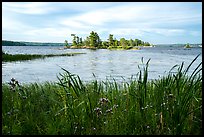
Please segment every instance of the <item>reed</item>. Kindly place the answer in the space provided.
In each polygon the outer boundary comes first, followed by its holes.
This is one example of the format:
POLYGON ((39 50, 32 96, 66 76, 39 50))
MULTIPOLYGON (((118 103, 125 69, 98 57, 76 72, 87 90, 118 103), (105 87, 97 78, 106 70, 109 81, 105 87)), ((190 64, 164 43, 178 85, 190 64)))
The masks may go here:
POLYGON ((86 54, 84 53, 72 53, 56 54, 49 54, 45 55, 39 54, 17 54, 11 55, 13 54, 4 53, 2 50, 2 61, 5 62, 18 61, 22 61, 36 59, 43 59, 47 57, 51 57, 62 56, 72 56, 80 54, 86 54))
POLYGON ((17 134, 24 135, 29 134, 40 135, 44 134, 59 135, 63 134, 70 135, 99 135, 103 134, 108 135, 112 135, 116 134, 123 135, 176 135, 191 134, 193 135, 202 134, 202 67, 201 62, 197 67, 189 76, 187 73, 192 64, 196 61, 198 55, 189 65, 186 69, 183 62, 181 65, 176 65, 170 70, 168 75, 156 80, 147 81, 149 60, 145 63, 141 66, 137 78, 131 78, 130 82, 119 83, 115 81, 100 81, 94 80, 88 83, 84 83, 79 76, 71 73, 63 68, 64 72, 59 74, 57 83, 48 82, 39 84, 40 83, 21 84, 13 78, 10 83, 2 83, 2 134, 17 134), (170 72, 174 70, 178 71, 175 74, 170 72))

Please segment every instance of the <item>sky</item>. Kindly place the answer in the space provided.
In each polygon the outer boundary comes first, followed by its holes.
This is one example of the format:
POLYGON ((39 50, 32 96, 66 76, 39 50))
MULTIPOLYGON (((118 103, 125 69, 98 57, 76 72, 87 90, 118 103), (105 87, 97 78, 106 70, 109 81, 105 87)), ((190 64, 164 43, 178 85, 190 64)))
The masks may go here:
POLYGON ((100 37, 103 41, 108 39, 109 34, 113 34, 114 38, 118 39, 122 38, 129 39, 140 39, 146 42, 150 42, 152 44, 161 44, 198 43, 202 43, 202 2, 2 2, 2 39, 5 40, 21 41, 40 42, 57 42, 62 43, 66 40, 71 43, 73 38, 70 34, 75 34, 84 39, 93 31, 97 32, 100 37))

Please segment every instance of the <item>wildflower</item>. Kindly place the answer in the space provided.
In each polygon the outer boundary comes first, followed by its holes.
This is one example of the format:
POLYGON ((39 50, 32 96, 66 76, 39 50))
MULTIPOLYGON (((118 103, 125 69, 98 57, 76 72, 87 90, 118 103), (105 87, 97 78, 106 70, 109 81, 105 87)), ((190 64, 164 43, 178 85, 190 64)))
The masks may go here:
POLYGON ((96 128, 94 127, 91 129, 94 131, 96 131, 96 128))
POLYGON ((25 96, 21 97, 24 99, 27 99, 27 97, 25 96))
POLYGON ((169 97, 172 97, 173 95, 174 94, 169 94, 169 97))
POLYGON ((143 106, 141 109, 144 110, 143 106))
POLYGON ((147 126, 147 129, 151 128, 149 127, 151 126, 147 126))
POLYGON ((106 113, 114 113, 112 111, 112 107, 111 109, 106 110, 106 113))
POLYGON ((101 113, 102 114, 101 108, 98 108, 98 107, 93 110, 96 111, 98 117, 101 113))
POLYGON ((9 82, 8 84, 14 87, 16 85, 12 82, 9 82))
POLYGON ((11 81, 14 82, 15 82, 15 78, 11 78, 11 81))
POLYGON ((11 113, 12 112, 7 112, 7 116, 8 114, 10 117, 11 113))
POLYGON ((15 85, 20 86, 18 81, 16 80, 14 83, 15 85))
POLYGON ((10 91, 11 89, 14 93, 15 91, 15 87, 10 87, 10 91))
POLYGON ((113 105, 113 108, 118 108, 118 105, 113 105))
POLYGON ((169 94, 168 96, 169 98, 173 98, 173 94, 169 94))
POLYGON ((98 108, 98 107, 94 109, 94 111, 98 112, 102 109, 100 108, 98 108))
POLYGON ((19 112, 19 110, 17 109, 15 109, 14 112, 19 112))
POLYGON ((100 98, 99 104, 100 102, 101 106, 105 105, 110 101, 108 99, 104 98, 100 98))

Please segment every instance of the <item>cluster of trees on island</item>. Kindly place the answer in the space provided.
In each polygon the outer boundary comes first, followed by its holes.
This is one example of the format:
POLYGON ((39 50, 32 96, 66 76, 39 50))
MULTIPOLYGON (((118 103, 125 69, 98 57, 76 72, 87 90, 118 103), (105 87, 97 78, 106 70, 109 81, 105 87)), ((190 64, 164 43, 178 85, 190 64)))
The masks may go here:
POLYGON ((74 37, 73 38, 71 46, 69 45, 67 40, 65 40, 65 47, 68 48, 82 48, 99 49, 129 49, 136 48, 140 46, 150 46, 152 45, 148 42, 145 42, 139 39, 134 39, 127 40, 124 38, 120 38, 120 40, 117 40, 117 39, 113 37, 113 34, 109 34, 109 39, 108 37, 107 41, 102 41, 97 33, 97 32, 92 31, 88 37, 85 37, 87 38, 83 40, 82 37, 78 37, 76 34, 72 34, 70 35, 74 37))

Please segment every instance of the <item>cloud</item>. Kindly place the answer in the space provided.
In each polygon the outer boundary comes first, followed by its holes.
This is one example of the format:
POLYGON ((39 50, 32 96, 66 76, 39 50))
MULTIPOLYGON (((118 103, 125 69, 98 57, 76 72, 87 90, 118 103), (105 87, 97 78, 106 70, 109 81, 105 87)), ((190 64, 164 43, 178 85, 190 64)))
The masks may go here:
POLYGON ((109 34, 114 34, 118 38, 122 37, 133 38, 147 38, 147 36, 155 37, 155 41, 159 41, 159 37, 167 37, 172 39, 178 36, 186 36, 201 37, 202 20, 201 3, 177 3, 173 2, 167 3, 147 2, 149 3, 135 2, 120 3, 102 2, 83 2, 85 3, 73 2, 61 3, 55 2, 48 3, 42 2, 12 3, 2 2, 2 23, 3 35, 16 33, 16 35, 31 36, 36 39, 43 39, 51 40, 55 39, 59 41, 64 41, 65 38, 71 41, 71 34, 74 33, 81 37, 86 38, 92 30, 97 32, 102 39, 102 40, 106 40, 109 34), (21 34, 17 33, 21 31, 21 34))
POLYGON ((5 7, 5 9, 10 11, 11 12, 15 12, 21 14, 47 14, 51 12, 52 11, 56 11, 57 9, 55 7, 51 6, 49 6, 49 3, 35 2, 8 2, 10 3, 6 2, 3 2, 2 5, 4 9, 5 7))

